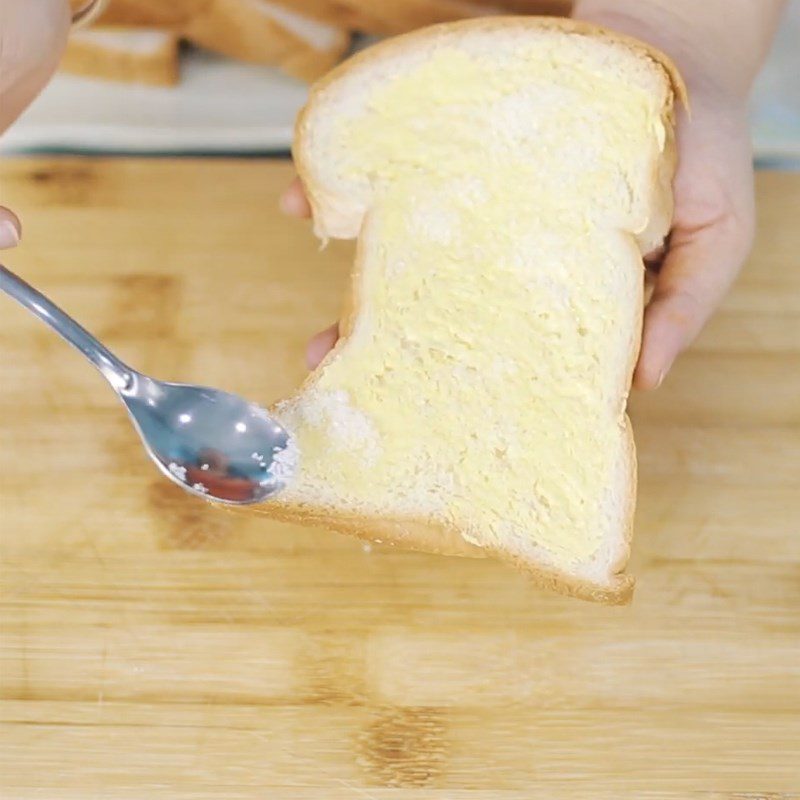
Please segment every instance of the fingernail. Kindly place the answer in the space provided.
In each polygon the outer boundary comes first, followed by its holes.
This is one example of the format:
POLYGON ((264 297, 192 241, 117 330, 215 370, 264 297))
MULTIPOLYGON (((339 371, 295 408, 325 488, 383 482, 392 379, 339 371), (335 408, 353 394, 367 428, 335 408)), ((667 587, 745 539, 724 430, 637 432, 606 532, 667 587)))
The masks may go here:
POLYGON ((0 248, 11 248, 16 246, 20 241, 20 235, 15 225, 8 220, 0 220, 0 248))
POLYGON ((655 384, 654 389, 658 389, 660 387, 664 380, 666 376, 666 370, 662 369, 655 384))

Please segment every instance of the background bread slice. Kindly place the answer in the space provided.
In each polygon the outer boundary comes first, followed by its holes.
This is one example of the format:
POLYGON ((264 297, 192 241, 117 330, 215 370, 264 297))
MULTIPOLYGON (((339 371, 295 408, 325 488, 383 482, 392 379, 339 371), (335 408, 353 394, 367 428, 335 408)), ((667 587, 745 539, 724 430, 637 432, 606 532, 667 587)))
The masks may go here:
POLYGON ((533 15, 547 15, 567 17, 571 14, 573 5, 573 0, 496 0, 498 6, 506 11, 514 14, 533 15))
POLYGON ((499 14, 498 6, 489 0, 394 0, 375 2, 369 0, 278 0, 284 4, 316 18, 352 30, 378 36, 401 34, 433 24, 462 19, 499 14))
POLYGON ((303 80, 315 80, 340 61, 350 45, 350 33, 344 29, 320 21, 271 0, 173 0, 167 3, 156 0, 113 0, 101 20, 103 24, 157 27, 172 31, 180 37, 224 55, 247 62, 279 67, 286 73, 303 80))
POLYGON ((571 9, 571 0, 382 0, 378 2, 371 0, 279 0, 277 1, 320 20, 352 30, 374 35, 391 35, 404 33, 437 23, 495 15, 505 12, 546 15, 568 15, 571 9))
POLYGON ((339 61, 349 46, 351 36, 344 30, 315 20, 267 0, 215 0, 204 13, 196 15, 184 26, 184 35, 193 42, 234 58, 253 63, 278 66, 289 75, 305 80, 313 80, 326 72, 339 61))
POLYGON ((292 486, 257 511, 437 552, 496 555, 526 569, 542 584, 595 600, 621 602, 629 596, 633 579, 622 574, 629 550, 635 490, 635 458, 625 404, 640 339, 643 284, 642 254, 668 233, 671 213, 670 178, 674 164, 672 105, 682 88, 669 62, 640 43, 571 21, 500 18, 438 26, 380 44, 341 67, 316 87, 298 125, 295 157, 309 195, 320 237, 360 237, 350 310, 342 322, 342 340, 295 397, 277 406, 274 412, 296 433, 301 466, 292 486))
MULTIPOLYGON (((405 33, 436 23, 502 14, 509 11, 522 14, 569 14, 572 0, 380 0, 235 0, 112 0, 101 21, 106 25, 155 27, 171 31, 202 46, 233 58, 260 64, 280 66, 287 73, 305 80, 315 80, 338 62, 349 48, 351 31, 381 36, 405 33)), ((85 54, 78 62, 86 61, 85 54)))
POLYGON ((203 12, 209 5, 209 0, 171 0, 167 3, 163 0, 110 0, 108 7, 103 13, 100 21, 104 25, 127 26, 131 25, 138 26, 170 27, 178 31, 194 16, 203 12))
POLYGON ((167 30, 139 28, 96 28, 72 32, 61 63, 61 70, 72 74, 99 79, 159 86, 168 86, 176 84, 179 78, 179 40, 175 34, 167 30))

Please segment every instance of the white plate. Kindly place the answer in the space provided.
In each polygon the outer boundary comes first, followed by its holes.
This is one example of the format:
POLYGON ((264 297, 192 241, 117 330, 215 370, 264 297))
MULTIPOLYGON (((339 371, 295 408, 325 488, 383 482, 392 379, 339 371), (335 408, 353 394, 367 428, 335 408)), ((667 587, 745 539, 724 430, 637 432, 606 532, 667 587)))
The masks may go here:
POLYGON ((42 94, 0 141, 0 150, 11 152, 50 149, 102 152, 166 153, 199 152, 249 153, 287 150, 291 142, 293 122, 307 95, 308 85, 283 75, 274 69, 241 64, 194 50, 183 60, 180 86, 168 88, 129 85, 58 74, 42 94))

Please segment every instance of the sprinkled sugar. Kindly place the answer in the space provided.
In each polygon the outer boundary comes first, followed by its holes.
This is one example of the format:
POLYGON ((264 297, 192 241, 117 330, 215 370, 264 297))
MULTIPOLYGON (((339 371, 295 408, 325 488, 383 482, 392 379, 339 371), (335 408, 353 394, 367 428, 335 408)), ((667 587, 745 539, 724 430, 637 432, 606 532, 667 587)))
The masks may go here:
POLYGON ((169 472, 176 477, 181 481, 185 482, 186 478, 186 468, 180 465, 175 462, 170 462, 168 466, 169 472))
POLYGON ((285 448, 273 453, 272 462, 267 470, 270 476, 276 480, 285 481, 293 477, 297 469, 299 461, 299 452, 295 440, 290 437, 285 448))

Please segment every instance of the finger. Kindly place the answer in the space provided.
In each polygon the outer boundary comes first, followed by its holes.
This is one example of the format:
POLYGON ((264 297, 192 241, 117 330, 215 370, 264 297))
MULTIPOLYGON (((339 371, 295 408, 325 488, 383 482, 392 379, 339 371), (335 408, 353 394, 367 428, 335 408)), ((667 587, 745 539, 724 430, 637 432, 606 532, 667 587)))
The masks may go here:
POLYGON ((282 194, 280 198, 280 207, 283 212, 289 216, 304 218, 309 218, 311 215, 311 208, 301 181, 299 177, 296 177, 282 194))
POLYGON ((669 249, 657 277, 651 301, 645 311, 642 348, 634 378, 634 386, 645 390, 657 388, 669 371, 679 353, 694 340, 733 282, 749 251, 752 234, 747 223, 732 214, 698 229, 674 232, 669 249))
POLYGON ((644 278, 644 303, 645 307, 649 304, 653 296, 658 278, 658 271, 649 267, 646 263, 645 265, 644 278))
POLYGON ((308 345, 306 355, 306 359, 309 369, 313 369, 317 367, 336 343, 339 337, 339 331, 338 322, 330 327, 322 331, 312 338, 308 345))
POLYGON ((2 65, 0 72, 0 133, 9 127, 44 87, 56 69, 67 42, 71 16, 69 4, 59 0, 40 0, 26 3, 0 2, 0 58, 2 65))
POLYGON ((15 247, 19 242, 21 238, 21 225, 19 219, 13 212, 6 208, 0 206, 0 249, 6 249, 15 247))
POLYGON ((644 255, 643 260, 648 270, 655 272, 659 270, 666 254, 667 248, 665 244, 661 244, 655 249, 644 255))

